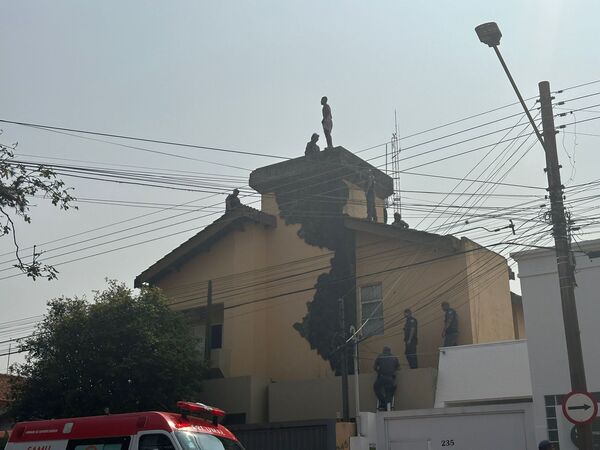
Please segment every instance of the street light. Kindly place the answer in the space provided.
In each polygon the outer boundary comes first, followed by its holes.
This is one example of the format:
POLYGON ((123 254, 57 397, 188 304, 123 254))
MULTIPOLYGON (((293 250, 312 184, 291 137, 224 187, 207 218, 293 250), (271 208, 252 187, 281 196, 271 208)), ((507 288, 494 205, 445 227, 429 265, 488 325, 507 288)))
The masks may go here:
POLYGON ((490 22, 479 25, 475 29, 475 30, 481 42, 488 45, 490 47, 494 47, 500 45, 500 39, 502 35, 497 24, 494 22, 490 22))
MULTIPOLYGON (((544 138, 535 123, 504 61, 498 48, 502 34, 494 21, 477 26, 475 30, 481 42, 493 48, 537 136, 543 147, 546 158, 546 169, 553 227, 561 301, 572 390, 586 392, 587 388, 573 283, 573 267, 571 263, 571 253, 563 202, 563 188, 560 178, 560 167, 557 154, 552 98, 548 81, 539 83, 541 112, 544 131, 544 138)), ((591 423, 577 425, 577 430, 580 437, 578 447, 583 450, 593 450, 593 437, 591 423)))
POLYGON ((490 22, 479 25, 475 29, 475 30, 481 42, 493 48, 516 94, 522 107, 530 122, 538 139, 544 148, 545 148, 544 140, 524 101, 516 84, 498 48, 502 34, 498 26, 495 22, 490 22))

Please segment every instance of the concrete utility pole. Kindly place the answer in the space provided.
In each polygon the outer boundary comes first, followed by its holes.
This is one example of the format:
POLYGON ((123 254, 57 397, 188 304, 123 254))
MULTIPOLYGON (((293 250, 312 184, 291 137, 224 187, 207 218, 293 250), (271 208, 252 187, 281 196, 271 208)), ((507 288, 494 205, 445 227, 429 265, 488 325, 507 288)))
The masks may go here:
POLYGON ((353 340, 354 346, 353 345, 354 351, 354 370, 355 412, 355 419, 357 436, 362 436, 361 432, 360 421, 360 400, 359 377, 359 362, 358 351, 359 339, 354 326, 350 326, 350 333, 354 336, 353 340))
MULTIPOLYGON (((555 247, 561 299, 562 311, 572 391, 578 391, 587 392, 587 388, 579 325, 574 290, 574 271, 572 265, 569 239, 563 201, 563 186, 561 182, 556 143, 556 135, 550 87, 549 82, 543 80, 539 85, 540 100, 547 174, 555 247)), ((580 448, 586 450, 593 450, 593 437, 591 423, 577 426, 580 448)))
POLYGON ((339 298, 340 326, 342 338, 341 359, 341 363, 342 399, 342 409, 343 421, 348 422, 349 420, 349 405, 348 378, 347 355, 347 350, 345 316, 345 311, 344 298, 339 298))
POLYGON ((205 353, 204 357, 207 362, 211 360, 212 334, 212 280, 208 280, 207 297, 206 318, 205 327, 206 325, 205 334, 205 353))

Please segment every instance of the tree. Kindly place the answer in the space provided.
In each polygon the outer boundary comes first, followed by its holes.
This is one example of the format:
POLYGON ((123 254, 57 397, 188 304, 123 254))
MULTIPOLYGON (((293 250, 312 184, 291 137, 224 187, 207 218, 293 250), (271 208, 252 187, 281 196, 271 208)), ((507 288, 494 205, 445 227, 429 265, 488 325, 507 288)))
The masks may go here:
POLYGON ((0 143, 0 236, 12 235, 15 250, 16 262, 14 266, 31 278, 44 277, 50 280, 55 279, 58 272, 53 266, 44 264, 40 260, 41 252, 36 251, 36 246, 33 247, 31 262, 25 262, 21 256, 15 226, 14 216, 19 217, 27 223, 31 222, 29 198, 39 195, 50 200, 53 205, 65 211, 71 207, 71 203, 75 200, 70 194, 63 181, 57 178, 54 172, 43 165, 35 165, 14 161, 14 151, 17 145, 7 146, 0 143))
POLYGON ((162 410, 174 408, 176 401, 191 398, 197 393, 205 371, 204 363, 189 329, 180 314, 170 309, 163 294, 156 288, 144 288, 136 295, 122 284, 111 281, 105 291, 96 293, 92 304, 80 298, 60 298, 48 302, 49 310, 33 335, 24 340, 21 349, 27 352, 26 362, 14 366, 15 372, 22 379, 13 385, 13 400, 11 413, 18 419, 71 417, 101 414, 109 407, 110 413, 151 410, 162 410))

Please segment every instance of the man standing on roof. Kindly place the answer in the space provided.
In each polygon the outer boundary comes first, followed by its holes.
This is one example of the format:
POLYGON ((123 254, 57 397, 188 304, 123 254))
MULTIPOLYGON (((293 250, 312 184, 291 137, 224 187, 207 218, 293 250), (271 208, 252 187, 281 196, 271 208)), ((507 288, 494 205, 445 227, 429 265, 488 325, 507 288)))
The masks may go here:
POLYGON ((367 176, 365 192, 367 207, 367 220, 369 221, 376 222, 377 220, 375 188, 375 182, 376 184, 375 176, 372 169, 368 169, 367 176))
POLYGON ((418 329, 418 324, 416 319, 412 315, 412 311, 408 308, 404 310, 405 320, 404 332, 405 352, 406 358, 411 369, 415 369, 418 367, 417 354, 417 347, 418 339, 417 335, 418 329))
POLYGON ((232 193, 227 196, 225 202, 226 208, 226 212, 232 211, 234 209, 240 206, 241 206, 241 202, 239 198, 238 199, 239 192, 238 188, 234 189, 232 193))
POLYGON ((376 359, 374 365, 374 369, 377 374, 377 377, 373 387, 376 396, 378 400, 378 409, 383 411, 387 410, 387 405, 391 403, 396 389, 395 379, 396 379, 395 373, 399 368, 399 362, 397 357, 391 353, 391 350, 389 346, 384 346, 383 351, 376 359))
POLYGON ((456 311, 450 307, 448 302, 444 301, 441 305, 442 309, 445 313, 444 322, 444 326, 442 334, 444 347, 454 346, 458 346, 458 317, 456 311))
POLYGON ((322 124, 327 143, 327 148, 331 149, 333 147, 331 134, 333 126, 331 107, 327 104, 328 100, 325 95, 321 100, 321 105, 323 106, 322 111, 322 124))

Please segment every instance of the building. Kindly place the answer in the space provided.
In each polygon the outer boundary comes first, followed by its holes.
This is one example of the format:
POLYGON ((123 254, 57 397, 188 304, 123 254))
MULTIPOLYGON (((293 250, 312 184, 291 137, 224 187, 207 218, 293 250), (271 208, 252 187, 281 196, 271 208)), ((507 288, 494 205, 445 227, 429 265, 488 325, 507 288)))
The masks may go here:
MULTIPOLYGON (((576 450, 572 440, 573 425, 564 418, 561 406, 562 396, 571 391, 570 379, 555 253, 554 249, 537 249, 516 253, 511 255, 518 263, 518 271, 521 282, 525 323, 533 393, 535 430, 537 440, 547 439, 559 444, 561 450, 576 450)), ((597 322, 600 317, 600 304, 598 297, 600 270, 600 240, 578 242, 573 253, 576 265, 575 276, 577 285, 575 291, 577 309, 588 390, 600 400, 600 332, 597 322)), ((593 426, 595 437, 600 435, 600 422, 597 418, 593 426)))
POLYGON ((403 336, 404 308, 411 308, 419 323, 419 369, 402 371, 397 407, 433 407, 435 379, 443 320, 440 304, 446 300, 457 310, 460 324, 460 345, 515 339, 515 332, 506 259, 466 238, 459 239, 386 224, 384 204, 393 191, 391 178, 344 148, 338 147, 321 152, 316 158, 301 157, 257 169, 251 173, 249 183, 261 196, 261 210, 244 205, 229 211, 141 273, 134 282, 137 287, 145 283, 163 288, 174 309, 185 312, 200 336, 210 339, 213 380, 206 382, 212 395, 219 395, 220 404, 246 422, 323 418, 340 411, 337 394, 342 356, 342 322, 359 329, 363 340, 360 345, 361 401, 365 411, 376 407, 371 390, 374 360, 384 345, 390 345, 405 369, 403 336), (317 395, 323 409, 302 405, 309 398, 298 393, 317 395), (207 313, 209 279, 212 293, 210 309, 207 313), (297 404, 291 405, 292 394, 296 394, 297 404))

